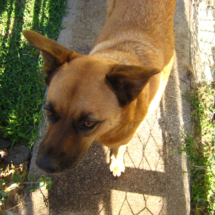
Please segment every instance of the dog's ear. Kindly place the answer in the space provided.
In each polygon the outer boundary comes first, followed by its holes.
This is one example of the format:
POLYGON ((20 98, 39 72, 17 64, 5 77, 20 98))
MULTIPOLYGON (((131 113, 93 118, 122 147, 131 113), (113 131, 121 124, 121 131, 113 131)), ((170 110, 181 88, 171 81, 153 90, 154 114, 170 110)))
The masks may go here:
POLYGON ((158 69, 147 67, 134 66, 122 65, 115 65, 110 73, 106 75, 106 77, 108 81, 115 93, 118 99, 120 106, 124 106, 128 104, 132 101, 137 98, 137 97, 141 92, 144 87, 152 76, 159 73, 160 72, 158 69))
POLYGON ((75 52, 70 51, 70 50, 56 42, 57 41, 52 40, 33 31, 27 30, 23 30, 23 34, 30 44, 41 51, 42 53, 43 58, 44 62, 44 71, 45 71, 47 75, 46 82, 48 86, 51 79, 52 73, 53 72, 61 65, 79 56, 81 56, 75 52))

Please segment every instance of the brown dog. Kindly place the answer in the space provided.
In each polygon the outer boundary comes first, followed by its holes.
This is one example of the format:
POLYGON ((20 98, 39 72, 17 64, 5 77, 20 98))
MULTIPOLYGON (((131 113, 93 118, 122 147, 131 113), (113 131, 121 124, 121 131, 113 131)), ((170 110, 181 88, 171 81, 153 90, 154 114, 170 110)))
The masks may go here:
POLYGON ((108 0, 107 20, 89 56, 80 55, 45 37, 35 32, 24 30, 23 34, 32 45, 41 50, 45 64, 44 69, 47 75, 46 82, 49 88, 45 107, 49 121, 47 132, 45 137, 41 144, 36 163, 42 169, 50 173, 59 172, 77 166, 81 159, 86 153, 92 142, 97 141, 113 149, 110 168, 114 176, 120 176, 124 171, 123 156, 126 146, 145 117, 159 102, 166 85, 172 66, 174 55, 174 40, 173 19, 176 0, 108 0))

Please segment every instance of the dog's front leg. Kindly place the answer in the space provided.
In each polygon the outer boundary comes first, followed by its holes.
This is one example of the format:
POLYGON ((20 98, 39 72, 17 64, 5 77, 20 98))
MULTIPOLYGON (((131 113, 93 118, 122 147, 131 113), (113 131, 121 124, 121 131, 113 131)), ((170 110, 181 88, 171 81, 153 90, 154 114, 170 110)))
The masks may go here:
POLYGON ((112 151, 110 167, 110 171, 111 171, 114 177, 118 177, 122 174, 121 173, 125 171, 124 159, 123 159, 125 151, 126 151, 127 143, 126 145, 122 145, 116 148, 113 148, 112 151))

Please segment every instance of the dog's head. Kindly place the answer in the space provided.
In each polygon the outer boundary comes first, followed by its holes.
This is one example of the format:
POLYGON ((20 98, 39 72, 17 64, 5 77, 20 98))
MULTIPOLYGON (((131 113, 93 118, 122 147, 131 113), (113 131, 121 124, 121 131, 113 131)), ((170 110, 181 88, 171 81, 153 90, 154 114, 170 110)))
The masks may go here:
POLYGON ((109 59, 95 58, 91 56, 81 55, 71 51, 56 42, 45 37, 35 32, 29 31, 23 31, 24 35, 30 43, 42 52, 44 63, 44 70, 47 74, 46 83, 49 87, 46 102, 44 107, 46 111, 49 123, 45 137, 40 146, 36 162, 39 167, 45 171, 50 172, 59 172, 77 166, 81 159, 86 153, 92 142, 100 140, 107 133, 116 135, 116 132, 123 123, 128 123, 122 116, 125 112, 125 110, 138 96, 153 74, 157 74, 159 71, 155 69, 132 66, 120 65, 119 63, 109 59))

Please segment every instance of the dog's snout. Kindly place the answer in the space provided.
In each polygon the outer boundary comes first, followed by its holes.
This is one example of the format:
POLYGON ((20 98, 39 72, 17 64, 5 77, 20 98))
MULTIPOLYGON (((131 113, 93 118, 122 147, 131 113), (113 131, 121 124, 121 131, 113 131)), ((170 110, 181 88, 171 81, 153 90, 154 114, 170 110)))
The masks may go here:
POLYGON ((58 166, 55 160, 51 158, 49 158, 45 156, 42 157, 38 158, 37 157, 36 164, 37 166, 44 171, 48 173, 54 173, 58 171, 58 166))

